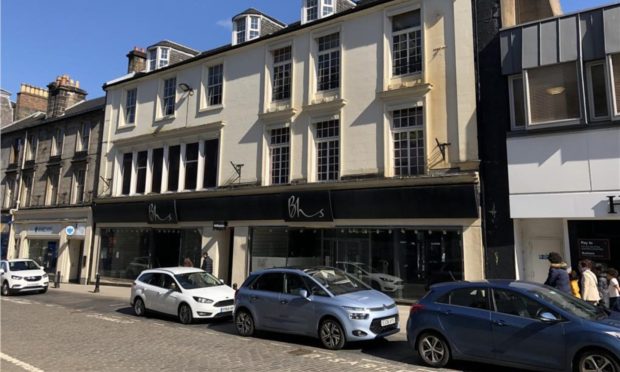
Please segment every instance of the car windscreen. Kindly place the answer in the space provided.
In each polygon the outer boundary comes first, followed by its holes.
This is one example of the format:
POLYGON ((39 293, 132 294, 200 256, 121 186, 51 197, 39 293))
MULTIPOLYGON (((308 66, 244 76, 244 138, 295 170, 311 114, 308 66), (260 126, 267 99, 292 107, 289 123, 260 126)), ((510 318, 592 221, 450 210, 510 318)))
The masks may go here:
POLYGON ((307 271, 307 274, 324 286, 329 291, 335 296, 370 289, 364 283, 340 270, 329 268, 324 268, 307 271))
POLYGON ((10 271, 14 271, 33 270, 40 269, 40 267, 33 261, 15 261, 13 262, 9 262, 10 271))
POLYGON ((582 300, 561 291, 545 288, 531 288, 528 292, 535 297, 543 301, 551 304, 575 316, 585 319, 593 320, 605 318, 607 315, 604 311, 582 300))
POLYGON ((192 273, 179 274, 175 275, 175 278, 184 289, 193 289, 210 287, 223 285, 217 278, 212 275, 205 272, 190 272, 192 273))

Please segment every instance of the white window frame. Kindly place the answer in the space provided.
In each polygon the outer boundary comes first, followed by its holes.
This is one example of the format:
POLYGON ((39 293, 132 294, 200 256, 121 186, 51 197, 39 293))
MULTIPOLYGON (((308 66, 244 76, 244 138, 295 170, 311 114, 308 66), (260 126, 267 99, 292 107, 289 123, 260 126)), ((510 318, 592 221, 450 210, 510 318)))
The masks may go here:
POLYGON ((171 49, 169 48, 159 47, 158 50, 158 57, 157 68, 160 68, 165 67, 169 65, 171 49))
POLYGON ((315 84, 314 89, 319 93, 323 93, 337 91, 341 89, 343 83, 342 80, 342 67, 343 63, 342 56, 343 58, 342 47, 342 33, 338 30, 331 33, 317 35, 314 41, 316 45, 316 55, 315 78, 315 84), (338 52, 338 59, 339 63, 338 70, 338 86, 334 88, 320 89, 320 57, 326 55, 330 57, 329 70, 331 70, 331 56, 333 52, 338 52), (338 34, 338 46, 328 49, 321 51, 319 45, 319 41, 321 38, 333 35, 334 34, 338 34))
POLYGON ((156 70, 160 68, 168 66, 170 61, 171 48, 167 47, 157 47, 147 51, 147 71, 151 72, 156 70), (166 55, 164 58, 164 49, 166 55))
POLYGON ((517 75, 508 76, 509 94, 510 118, 511 122, 511 129, 516 131, 517 130, 525 130, 527 126, 527 103, 524 101, 526 100, 525 83, 524 78, 522 74, 517 75), (514 99, 514 92, 513 85, 514 81, 519 79, 523 80, 522 81, 523 92, 524 108, 523 116, 524 120, 522 126, 516 126, 516 109, 514 99))
POLYGON ((261 37, 261 33, 263 16, 256 14, 244 14, 239 16, 233 20, 233 45, 244 43, 261 37), (243 30, 239 30, 239 25, 243 25, 243 30), (253 20, 256 20, 256 25, 251 24, 253 20), (239 37, 241 35, 244 37, 241 41, 239 37))
POLYGON ((64 147, 64 129, 61 127, 57 127, 52 138, 52 142, 50 148, 50 156, 58 156, 62 155, 63 145, 64 147))
POLYGON ((390 76, 393 78, 402 78, 410 76, 417 76, 423 74, 424 60, 424 36, 422 24, 423 21, 422 16, 422 9, 419 7, 409 7, 411 8, 395 10, 388 13, 388 16, 390 20, 389 25, 389 32, 390 38, 389 42, 390 58, 390 76), (421 65, 419 71, 409 72, 401 74, 395 74, 394 67, 395 69, 394 52, 394 36, 407 35, 413 32, 419 32, 419 38, 421 53, 421 65), (395 32, 393 30, 393 23, 392 21, 393 17, 410 12, 414 12, 415 11, 420 11, 420 25, 395 32))
POLYGON ((284 45, 270 49, 269 53, 271 60, 271 69, 270 94, 270 102, 273 103, 286 102, 290 102, 292 98, 293 90, 293 60, 294 62, 293 53, 293 47, 290 43, 286 45, 284 45), (289 79, 288 77, 289 94, 287 98, 276 99, 275 91, 276 87, 276 68, 283 67, 283 68, 287 65, 289 65, 289 79), (290 49, 290 58, 286 60, 278 62, 275 61, 275 52, 280 51, 287 48, 290 49))
POLYGON ((597 121, 608 120, 611 116, 612 111, 613 107, 610 103, 610 98, 611 94, 609 85, 610 77, 608 74, 608 70, 606 60, 600 60, 589 62, 585 64, 586 80, 586 85, 588 108, 588 116, 591 121, 597 121), (606 104, 608 113, 603 116, 595 116, 594 107, 594 102, 592 72, 592 66, 603 66, 604 77, 605 81, 606 104))
MULTIPOLYGON (((131 182, 136 184, 136 189, 135 194, 141 195, 146 194, 148 182, 147 181, 148 177, 149 165, 148 150, 141 150, 135 152, 132 156, 132 165, 135 161, 135 180, 133 180, 133 176, 131 182), (137 192, 138 186, 138 178, 139 180, 138 174, 141 169, 144 169, 145 173, 144 182, 144 192, 137 192), (143 167, 139 165, 139 158, 141 152, 146 152, 147 154, 146 162, 143 167)), ((130 188, 131 189, 131 185, 130 188)))
POLYGON ((177 92, 177 80, 178 80, 176 75, 172 75, 166 76, 160 79, 158 99, 157 108, 157 113, 156 120, 162 120, 174 118, 176 114, 177 92), (174 100, 173 107, 174 109, 172 114, 166 114, 165 109, 165 99, 166 101, 165 91, 166 81, 172 80, 170 79, 174 79, 174 100))
POLYGON ((619 60, 620 58, 620 52, 618 53, 613 53, 606 56, 607 68, 609 98, 610 102, 609 106, 612 120, 616 120, 620 119, 620 104, 616 98, 620 95, 620 91, 616 91, 615 86, 613 63, 612 56, 616 55, 619 60))
POLYGON ((138 96, 138 88, 136 87, 125 89, 123 97, 122 113, 122 117, 120 121, 122 126, 134 126, 136 125, 138 102, 137 98, 138 96), (129 106, 129 102, 128 100, 130 96, 130 92, 132 92, 135 91, 134 97, 134 101, 133 106, 129 106), (129 122, 129 110, 133 107, 133 112, 134 120, 129 122))
MULTIPOLYGON (((394 177, 401 177, 401 178, 422 176, 428 173, 428 151, 426 137, 427 132, 426 127, 426 111, 424 106, 420 101, 416 104, 409 104, 401 106, 395 106, 389 107, 387 114, 388 114, 388 121, 390 133, 390 174, 394 177), (396 174, 395 139, 397 133, 408 133, 414 131, 421 132, 423 140, 423 149, 424 153, 422 161, 423 161, 423 167, 422 172, 417 174, 399 175, 396 174), (422 111, 422 125, 420 126, 394 128, 394 112, 404 110, 412 109, 414 108, 420 108, 422 111)), ((408 157, 409 167, 410 169, 412 157, 410 153, 408 157)), ((408 138, 406 142, 410 142, 408 138)))
POLYGON ((81 152, 88 151, 90 143, 92 128, 91 122, 86 121, 82 123, 78 131, 77 136, 78 136, 76 142, 76 152, 81 152), (85 144, 84 142, 84 137, 85 129, 88 128, 88 139, 85 144))
POLYGON ((247 17, 248 21, 247 28, 246 26, 247 31, 247 35, 246 40, 252 40, 260 37, 261 25, 261 16, 257 15, 251 15, 247 17), (256 27, 254 27, 253 21, 256 21, 256 27), (255 36, 253 36, 253 33, 255 33, 255 36))
POLYGON ((147 56, 148 72, 153 71, 157 69, 158 51, 159 48, 154 48, 156 49, 149 50, 147 56))
POLYGON ((265 185, 283 185, 290 184, 291 179, 292 151, 292 131, 289 123, 282 125, 277 125, 266 127, 265 136, 267 152, 266 162, 265 185), (274 149, 281 149, 286 147, 288 148, 287 171, 286 177, 288 182, 280 182, 274 183, 272 171, 273 171, 273 153, 274 149), (288 130, 288 141, 285 143, 272 144, 272 133, 276 130, 288 130))
POLYGON ((86 181, 87 173, 87 166, 86 166, 75 169, 73 173, 72 186, 72 193, 71 198, 72 204, 83 204, 85 201, 86 185, 85 187, 86 181), (78 201, 78 195, 79 197, 78 188, 78 176, 80 172, 83 172, 84 177, 83 178, 81 197, 81 201, 78 201))
POLYGON ((313 120, 311 126, 314 142, 313 148, 314 152, 312 156, 313 160, 312 168, 313 181, 322 183, 333 182, 337 182, 341 179, 342 167, 342 123, 339 115, 332 116, 313 120), (338 142, 338 173, 335 179, 319 180, 319 143, 333 142, 336 138, 338 142), (317 124, 318 124, 331 121, 338 121, 338 136, 320 138, 318 137, 317 124))
POLYGON ((302 15, 301 14, 302 24, 315 21, 332 15, 336 13, 337 0, 316 0, 316 5, 312 7, 308 6, 308 0, 303 0, 302 15), (316 8, 316 18, 309 19, 308 14, 309 10, 315 8, 316 8))
POLYGON ((202 109, 214 109, 223 107, 224 99, 224 91, 225 77, 224 75, 225 71, 223 62, 216 63, 211 63, 204 66, 203 75, 203 95, 202 109), (209 92, 212 87, 216 87, 217 85, 221 85, 220 102, 215 104, 210 104, 210 97, 209 92), (221 82, 218 84, 210 84, 211 76, 211 70, 221 65, 221 82))

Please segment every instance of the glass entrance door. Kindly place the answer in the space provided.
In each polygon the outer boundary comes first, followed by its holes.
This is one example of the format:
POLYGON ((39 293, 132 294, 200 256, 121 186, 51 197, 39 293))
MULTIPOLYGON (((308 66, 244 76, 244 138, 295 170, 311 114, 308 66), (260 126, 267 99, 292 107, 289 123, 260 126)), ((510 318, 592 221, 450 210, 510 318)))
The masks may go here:
POLYGON ((50 240, 28 239, 29 248, 27 257, 36 261, 40 265, 41 265, 48 274, 51 282, 55 280, 57 266, 58 252, 58 240, 50 240))

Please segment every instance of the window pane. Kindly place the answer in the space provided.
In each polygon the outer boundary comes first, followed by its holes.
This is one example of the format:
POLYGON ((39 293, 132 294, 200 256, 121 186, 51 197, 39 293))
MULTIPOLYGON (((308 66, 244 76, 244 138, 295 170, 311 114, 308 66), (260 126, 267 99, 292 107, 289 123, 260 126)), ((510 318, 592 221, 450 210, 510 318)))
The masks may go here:
POLYGON ((148 155, 147 151, 142 151, 137 153, 137 176, 136 193, 144 193, 145 191, 148 155))
POLYGON ((185 190, 192 190, 196 189, 198 164, 199 143, 186 144, 186 157, 185 184, 185 190))
POLYGON ((523 85, 523 78, 516 78, 512 80, 512 92, 514 116, 514 121, 513 125, 516 127, 525 127, 525 107, 523 85))
POLYGON ((210 106, 219 105, 222 103, 223 71, 223 65, 219 65, 208 67, 207 97, 207 105, 210 106))
POLYGON ((132 166, 133 154, 131 153, 126 153, 123 155, 122 174, 122 195, 129 195, 130 191, 131 181, 132 166))
POLYGON ((613 83, 615 94, 615 108, 616 114, 620 114, 620 54, 616 54, 611 56, 613 75, 613 83))
POLYGON ((486 289, 480 288, 463 288, 452 291, 448 296, 448 302, 450 305, 461 306, 489 310, 488 301, 488 293, 486 289))
POLYGON ((536 315, 549 310, 537 302, 519 294, 511 291, 493 289, 493 296, 497 312, 527 318, 536 319, 536 315))
POLYGON ((163 148, 153 149, 153 164, 152 187, 152 192, 158 193, 161 192, 161 187, 163 164, 163 148))
POLYGON ((177 191, 178 189, 179 168, 180 154, 180 145, 178 145, 169 147, 169 163, 168 186, 168 191, 177 191))
POLYGON ((412 11, 394 16, 392 19, 392 31, 396 32, 416 27, 420 27, 420 10, 412 11))
POLYGON ((528 71, 529 95, 530 102, 531 120, 532 125, 548 122, 571 119, 580 119, 580 107, 578 95, 577 72, 575 63, 567 63, 536 68, 528 71))
POLYGON ((175 110, 176 88, 176 78, 172 78, 164 81, 163 108, 163 116, 173 115, 175 110))
POLYGON ((590 108, 595 118, 608 116, 607 95, 605 69, 605 63, 590 66, 590 75, 591 79, 590 84, 593 106, 590 108))
POLYGON ((205 141, 205 158, 204 181, 204 187, 206 188, 218 186, 217 185, 218 155, 219 139, 213 139, 205 141))
POLYGON ((284 286, 284 274, 278 273, 268 273, 261 276, 252 286, 254 290, 259 290, 263 291, 276 292, 280 293, 283 292, 284 286))
POLYGON ((289 128, 279 128, 271 131, 270 141, 271 163, 271 184, 284 184, 289 182, 289 148, 290 132, 289 128))

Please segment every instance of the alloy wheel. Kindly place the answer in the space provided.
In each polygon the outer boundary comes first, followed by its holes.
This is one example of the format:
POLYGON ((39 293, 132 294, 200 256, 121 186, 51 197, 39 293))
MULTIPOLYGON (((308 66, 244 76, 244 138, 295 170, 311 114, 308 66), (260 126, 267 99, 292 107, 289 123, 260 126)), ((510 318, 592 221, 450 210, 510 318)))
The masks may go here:
POLYGON ((249 315, 246 311, 242 311, 237 314, 235 324, 236 322, 236 326, 238 333, 242 336, 251 336, 254 331, 254 323, 252 318, 250 314, 249 315))
POLYGON ((579 372, 618 372, 618 365, 608 356, 606 354, 593 352, 585 355, 581 358, 579 365, 579 372))
POLYGON ((418 347, 419 354, 425 363, 434 367, 443 367, 448 363, 449 357, 449 351, 446 343, 439 337, 433 334, 426 334, 420 339, 418 347))
POLYGON ((2 285, 1 290, 1 292, 2 296, 6 296, 9 295, 9 289, 8 282, 5 281, 2 285))
POLYGON ((193 319, 192 312, 191 308, 186 304, 182 304, 180 308, 179 309, 179 319, 182 324, 189 324, 191 323, 193 319))
POLYGON ((322 323, 320 330, 320 337, 321 341, 326 348, 333 350, 342 348, 344 345, 344 335, 341 327, 335 320, 328 319, 322 323))
POLYGON ((144 303, 141 298, 136 298, 134 302, 134 311, 137 316, 143 316, 145 313, 145 308, 144 303))

